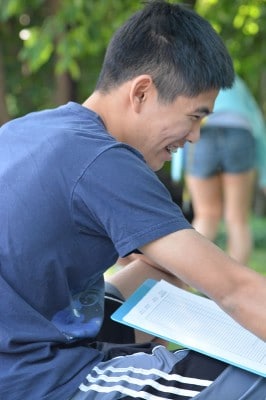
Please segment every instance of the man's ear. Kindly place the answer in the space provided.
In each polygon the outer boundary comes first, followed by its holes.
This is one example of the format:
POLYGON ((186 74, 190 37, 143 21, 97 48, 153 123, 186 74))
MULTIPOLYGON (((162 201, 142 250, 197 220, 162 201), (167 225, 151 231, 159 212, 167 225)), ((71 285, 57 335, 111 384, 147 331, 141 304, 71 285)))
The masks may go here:
POLYGON ((133 108, 135 112, 140 112, 141 109, 144 102, 146 101, 149 94, 151 90, 153 83, 152 79, 150 75, 141 75, 133 79, 131 84, 129 96, 130 96, 130 103, 133 108))

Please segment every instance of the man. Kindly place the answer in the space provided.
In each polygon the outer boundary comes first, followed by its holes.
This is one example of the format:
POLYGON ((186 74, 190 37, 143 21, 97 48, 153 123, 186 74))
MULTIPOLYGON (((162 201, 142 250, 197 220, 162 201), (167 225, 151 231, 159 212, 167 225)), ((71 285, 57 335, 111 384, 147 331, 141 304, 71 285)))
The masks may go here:
MULTIPOLYGON (((190 10, 155 0, 130 18, 114 36, 108 48, 96 89, 82 105, 71 102, 56 109, 33 113, 5 125, 0 132, 0 197, 1 343, 0 394, 5 400, 68 399, 187 399, 202 395, 204 399, 230 399, 232 389, 243 393, 243 385, 259 378, 217 361, 186 350, 171 353, 155 341, 143 344, 119 345, 119 334, 124 343, 134 342, 133 331, 114 332, 121 327, 109 322, 107 314, 129 296, 136 287, 148 277, 163 278, 178 285, 179 279, 205 293, 241 324, 261 338, 266 340, 266 283, 264 278, 229 258, 215 246, 193 230, 154 173, 171 159, 171 153, 188 141, 196 141, 199 137, 199 129, 202 118, 211 113, 218 89, 232 86, 234 75, 231 60, 221 40, 207 22, 190 10), (136 259, 110 280, 105 306, 105 322, 100 333, 104 310, 104 290, 103 273, 120 258, 137 251, 145 257, 136 259)), ((136 343, 144 338, 137 332, 136 343)))

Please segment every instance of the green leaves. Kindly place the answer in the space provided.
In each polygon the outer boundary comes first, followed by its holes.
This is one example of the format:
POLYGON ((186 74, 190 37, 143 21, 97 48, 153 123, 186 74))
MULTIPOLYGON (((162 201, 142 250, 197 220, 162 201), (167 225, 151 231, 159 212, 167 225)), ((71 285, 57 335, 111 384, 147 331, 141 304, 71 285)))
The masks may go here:
MULTIPOLYGON (((54 96, 52 92, 56 89, 52 81, 64 74, 68 74, 70 78, 75 84, 75 95, 77 99, 84 98, 94 86, 105 50, 110 38, 115 30, 134 12, 142 7, 142 2, 137 0, 0 0, 0 27, 1 43, 5 69, 7 94, 18 90, 17 80, 21 80, 19 86, 35 93, 36 87, 36 82, 40 82, 39 87, 39 97, 32 94, 28 97, 40 102, 39 107, 43 107, 42 93, 45 98, 45 104, 50 91, 51 102, 54 96), (31 90, 31 81, 35 85, 31 90), (45 87, 42 82, 49 82, 45 87)), ((260 80, 266 64, 265 40, 266 34, 266 0, 192 0, 190 4, 196 4, 196 11, 209 20, 217 31, 221 34, 233 58, 236 69, 249 84, 254 93, 258 98, 260 94, 260 80)), ((29 104, 29 109, 34 108, 37 104, 29 104)), ((172 3, 184 2, 180 0, 171 0, 172 3)))
POLYGON ((265 49, 266 27, 265 23, 266 13, 266 0, 197 0, 196 9, 199 13, 209 20, 221 35, 234 61, 236 71, 245 79, 258 101, 266 113, 266 97, 264 94, 264 88, 260 86, 265 76, 266 54, 265 49))
POLYGON ((24 48, 20 52, 20 59, 23 61, 27 61, 28 67, 30 72, 35 72, 49 60, 52 54, 54 47, 51 39, 51 35, 40 35, 41 28, 35 27, 28 30, 29 32, 29 38, 25 41, 24 48))
POLYGON ((20 14, 23 10, 23 2, 21 2, 17 0, 2 0, 2 3, 0 7, 0 21, 4 22, 5 21, 12 17, 20 14))
POLYGON ((25 12, 30 9, 33 10, 39 7, 41 7, 44 2, 44 0, 1 0, 0 5, 0 21, 4 22, 13 17, 19 16, 23 14, 25 12))

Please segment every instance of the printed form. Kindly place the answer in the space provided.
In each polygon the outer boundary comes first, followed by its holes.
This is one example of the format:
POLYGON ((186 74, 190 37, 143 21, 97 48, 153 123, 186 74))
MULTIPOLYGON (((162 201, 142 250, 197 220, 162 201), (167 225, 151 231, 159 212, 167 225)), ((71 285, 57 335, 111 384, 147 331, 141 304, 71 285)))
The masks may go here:
POLYGON ((118 318, 113 319, 183 346, 266 377, 266 343, 241 326, 217 306, 215 302, 206 298, 178 288, 165 281, 161 281, 156 283, 144 293, 144 296, 133 296, 124 303, 118 313, 118 318))

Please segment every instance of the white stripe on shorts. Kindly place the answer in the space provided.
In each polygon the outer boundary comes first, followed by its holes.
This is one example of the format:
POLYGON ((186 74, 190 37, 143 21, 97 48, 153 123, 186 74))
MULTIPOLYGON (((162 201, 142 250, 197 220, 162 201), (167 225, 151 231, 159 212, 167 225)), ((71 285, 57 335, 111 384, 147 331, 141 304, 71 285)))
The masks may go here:
POLYGON ((92 370, 91 374, 87 375, 86 379, 89 384, 83 383, 78 387, 81 392, 87 392, 91 391, 95 392, 93 396, 95 400, 101 399, 101 394, 105 393, 110 395, 115 392, 125 396, 147 400, 156 400, 163 399, 163 393, 171 394, 186 398, 192 398, 201 393, 197 390, 178 388, 177 382, 182 384, 195 385, 204 388, 209 386, 213 381, 187 377, 176 374, 171 374, 155 368, 146 369, 140 368, 136 368, 132 366, 122 367, 117 367, 110 365, 105 368, 101 368, 97 366, 92 370), (152 388, 156 391, 160 392, 160 396, 142 390, 145 386, 152 388), (168 382, 171 382, 171 385, 165 385, 161 382, 157 382, 157 378, 162 379, 168 382))
MULTIPOLYGON (((111 387, 92 384, 87 388, 83 383, 79 388, 80 390, 85 392, 89 390, 95 391, 99 393, 109 393, 112 391, 118 392, 124 395, 130 396, 134 398, 149 400, 160 400, 165 399, 161 395, 157 396, 147 392, 130 389, 120 385, 110 386, 111 387)), ((177 395, 191 398, 195 396, 201 392, 188 390, 183 389, 171 388, 166 386, 164 392, 168 393, 172 393, 177 395), (171 390, 174 389, 174 391, 171 390)), ((95 399, 96 400, 96 397, 92 397, 95 399)))
MULTIPOLYGON (((112 366, 110 366, 102 370, 97 366, 95 367, 94 367, 93 371, 97 372, 100 376, 100 377, 105 373, 109 371, 113 373, 125 373, 128 371, 132 372, 136 374, 149 375, 153 374, 166 380, 170 381, 172 380, 177 381, 183 383, 202 386, 207 387, 213 382, 209 380, 204 380, 196 378, 185 377, 177 374, 171 374, 165 373, 165 372, 154 368, 148 369, 137 368, 131 367, 130 366, 126 368, 119 368, 112 366)), ((129 379, 129 376, 127 374, 126 379, 129 379)), ((88 380, 90 376, 90 373, 87 377, 88 380)))

